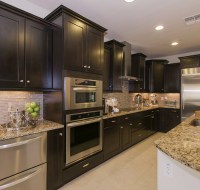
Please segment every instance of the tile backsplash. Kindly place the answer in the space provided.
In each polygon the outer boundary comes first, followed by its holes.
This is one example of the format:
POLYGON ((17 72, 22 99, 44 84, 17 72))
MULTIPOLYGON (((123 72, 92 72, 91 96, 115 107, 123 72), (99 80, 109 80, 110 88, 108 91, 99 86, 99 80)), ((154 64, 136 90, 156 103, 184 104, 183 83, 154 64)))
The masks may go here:
POLYGON ((7 121, 8 115, 8 109, 11 105, 13 111, 14 110, 18 109, 19 110, 24 110, 24 109, 26 102, 38 102, 40 105, 40 116, 43 117, 43 93, 41 92, 34 92, 16 91, 0 91, 0 124, 6 123, 8 120, 7 121))
MULTIPOLYGON (((118 103, 118 108, 123 108, 134 107, 136 106, 134 102, 134 98, 137 93, 129 93, 128 90, 128 82, 126 81, 124 81, 122 87, 122 93, 105 93, 104 92, 103 97, 107 99, 112 98, 113 98, 117 99, 118 103)), ((164 105, 165 103, 165 101, 175 101, 176 99, 176 107, 180 107, 180 94, 178 93, 153 93, 157 95, 157 98, 156 96, 159 105, 164 105)), ((150 97, 152 93, 144 93, 139 93, 141 94, 143 98, 151 100, 150 99, 150 97)))

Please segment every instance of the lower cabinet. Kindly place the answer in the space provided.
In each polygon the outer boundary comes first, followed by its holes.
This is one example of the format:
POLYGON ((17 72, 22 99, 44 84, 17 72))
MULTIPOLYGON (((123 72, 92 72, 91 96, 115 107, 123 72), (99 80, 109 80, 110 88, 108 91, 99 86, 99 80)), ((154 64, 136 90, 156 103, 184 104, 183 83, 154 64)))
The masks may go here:
POLYGON ((180 109, 166 108, 162 108, 161 111, 160 115, 161 121, 159 131, 163 132, 167 132, 175 127, 181 122, 180 115, 180 109))
POLYGON ((48 131, 47 136, 47 190, 57 190, 61 185, 62 187, 62 172, 64 155, 63 152, 64 147, 63 144, 63 130, 65 129, 58 129, 56 130, 48 131))

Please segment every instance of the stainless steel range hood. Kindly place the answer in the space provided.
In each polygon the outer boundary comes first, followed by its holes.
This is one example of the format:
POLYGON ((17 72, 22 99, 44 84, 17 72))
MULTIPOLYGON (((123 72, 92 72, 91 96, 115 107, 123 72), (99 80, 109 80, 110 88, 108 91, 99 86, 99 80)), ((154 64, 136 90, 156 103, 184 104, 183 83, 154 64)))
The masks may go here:
POLYGON ((142 80, 136 77, 132 76, 131 75, 131 44, 125 41, 123 42, 122 42, 125 46, 123 47, 124 57, 123 73, 124 74, 120 77, 122 80, 126 80, 131 81, 129 80, 136 81, 140 81, 142 80))

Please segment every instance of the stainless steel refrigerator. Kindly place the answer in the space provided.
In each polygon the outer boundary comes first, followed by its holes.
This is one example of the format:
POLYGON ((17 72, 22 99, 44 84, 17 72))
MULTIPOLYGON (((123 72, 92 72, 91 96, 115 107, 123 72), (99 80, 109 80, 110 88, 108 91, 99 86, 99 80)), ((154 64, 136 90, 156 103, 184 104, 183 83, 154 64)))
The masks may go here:
POLYGON ((182 120, 183 120, 190 116, 194 114, 194 111, 199 110, 200 110, 200 67, 196 67, 198 68, 192 68, 182 69, 182 76, 181 81, 182 85, 181 90, 181 97, 182 101, 181 104, 182 104, 181 108, 182 120))

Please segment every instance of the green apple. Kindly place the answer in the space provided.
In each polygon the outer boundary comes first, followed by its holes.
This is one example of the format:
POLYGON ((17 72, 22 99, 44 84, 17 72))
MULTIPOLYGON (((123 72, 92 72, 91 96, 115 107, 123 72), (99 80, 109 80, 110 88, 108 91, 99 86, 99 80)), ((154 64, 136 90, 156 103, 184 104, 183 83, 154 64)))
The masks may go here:
POLYGON ((40 110, 39 106, 37 106, 34 108, 34 112, 38 112, 40 110))
POLYGON ((30 107, 33 108, 37 107, 37 103, 35 102, 31 102, 30 107))
POLYGON ((32 112, 31 115, 34 119, 35 116, 36 118, 38 114, 36 113, 38 112, 32 112))
POLYGON ((27 108, 29 108, 31 104, 30 103, 26 103, 25 106, 27 108))
POLYGON ((34 110, 30 107, 25 110, 29 113, 32 113, 34 110))

